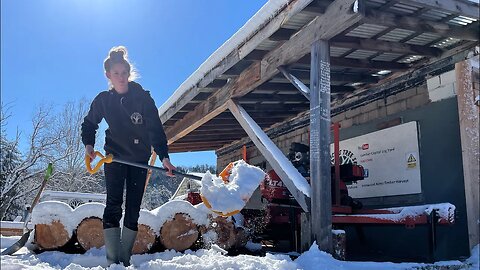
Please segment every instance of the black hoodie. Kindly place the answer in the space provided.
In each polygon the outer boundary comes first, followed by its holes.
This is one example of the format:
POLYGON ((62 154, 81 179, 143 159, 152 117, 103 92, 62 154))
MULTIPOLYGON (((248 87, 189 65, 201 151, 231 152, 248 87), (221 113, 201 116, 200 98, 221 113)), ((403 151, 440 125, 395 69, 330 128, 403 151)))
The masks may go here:
POLYGON ((106 134, 104 150, 108 154, 112 154, 120 159, 135 162, 146 162, 150 158, 152 145, 161 162, 168 154, 167 139, 160 120, 157 108, 149 92, 144 90, 141 85, 135 82, 129 82, 128 87, 128 92, 124 94, 119 94, 113 89, 102 92, 96 96, 92 103, 89 111, 82 124, 81 129, 82 141, 84 145, 90 145, 94 146, 96 131, 101 120, 105 119, 109 127, 105 132, 106 134))

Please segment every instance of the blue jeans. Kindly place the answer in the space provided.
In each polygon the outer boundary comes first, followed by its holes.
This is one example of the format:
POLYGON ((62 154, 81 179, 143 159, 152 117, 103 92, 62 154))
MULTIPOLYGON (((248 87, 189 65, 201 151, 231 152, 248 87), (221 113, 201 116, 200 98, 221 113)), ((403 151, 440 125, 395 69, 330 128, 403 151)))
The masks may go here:
POLYGON ((104 168, 107 194, 106 205, 103 216, 103 229, 118 227, 122 216, 123 192, 125 184, 126 186, 126 196, 125 209, 124 226, 134 231, 138 231, 138 221, 140 209, 146 181, 147 170, 145 169, 113 162, 109 164, 105 164, 104 168))

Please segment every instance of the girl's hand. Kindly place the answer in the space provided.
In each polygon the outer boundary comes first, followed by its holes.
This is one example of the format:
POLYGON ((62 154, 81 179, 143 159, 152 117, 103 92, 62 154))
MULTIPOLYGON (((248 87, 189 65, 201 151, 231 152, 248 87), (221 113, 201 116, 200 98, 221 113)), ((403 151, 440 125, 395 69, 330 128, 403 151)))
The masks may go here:
POLYGON ((165 158, 162 160, 163 166, 164 168, 168 170, 166 174, 168 175, 166 176, 170 176, 172 177, 174 176, 173 171, 174 170, 176 170, 176 167, 170 163, 170 162, 169 158, 165 158))
POLYGON ((94 149, 92 145, 86 145, 85 147, 86 155, 90 157, 92 161, 93 160, 94 160, 96 156, 95 153, 94 149))

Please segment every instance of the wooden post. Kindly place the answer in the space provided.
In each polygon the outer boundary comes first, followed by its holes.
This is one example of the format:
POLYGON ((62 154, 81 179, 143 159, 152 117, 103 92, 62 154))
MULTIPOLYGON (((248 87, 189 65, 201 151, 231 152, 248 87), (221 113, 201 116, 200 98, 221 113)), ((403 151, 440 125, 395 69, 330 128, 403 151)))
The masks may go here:
POLYGON ((466 203, 468 230, 470 249, 479 243, 479 227, 478 223, 479 217, 479 192, 480 172, 479 166, 480 161, 479 144, 479 108, 475 104, 475 93, 473 89, 472 74, 472 67, 469 61, 479 61, 475 59, 472 59, 461 62, 455 64, 456 80, 456 85, 459 119, 461 142, 466 203))
POLYGON ((319 40, 314 42, 311 49, 310 112, 310 181, 312 189, 311 204, 311 225, 312 237, 317 243, 322 251, 332 253, 332 228, 331 179, 330 144, 330 128, 331 124, 330 107, 330 60, 329 43, 325 40, 319 40))
POLYGON ((227 104, 230 111, 240 124, 257 148, 265 158, 277 174, 293 196, 305 212, 309 212, 310 200, 309 196, 311 191, 310 187, 306 180, 287 158, 283 152, 277 147, 258 125, 242 107, 234 101, 230 99, 227 104))

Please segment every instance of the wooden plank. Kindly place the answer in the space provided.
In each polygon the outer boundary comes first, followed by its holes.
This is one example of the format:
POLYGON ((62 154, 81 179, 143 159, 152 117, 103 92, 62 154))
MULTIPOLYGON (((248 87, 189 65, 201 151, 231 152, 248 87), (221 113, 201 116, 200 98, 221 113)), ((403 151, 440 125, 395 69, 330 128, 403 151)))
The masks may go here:
POLYGON ((305 212, 309 212, 309 194, 305 194, 297 188, 295 183, 299 183, 308 186, 307 180, 303 177, 282 152, 269 138, 258 125, 239 104, 236 103, 232 100, 227 101, 229 109, 246 132, 251 140, 269 163, 281 179, 284 184, 295 198, 305 212))
POLYGON ((345 48, 359 49, 364 50, 386 52, 390 53, 411 54, 416 55, 435 56, 439 56, 442 52, 442 50, 437 48, 409 44, 392 42, 386 41, 369 39, 365 39, 353 37, 342 36, 334 39, 330 42, 331 46, 345 48))
POLYGON ((447 11, 445 12, 453 13, 477 19, 480 19, 479 12, 479 4, 474 2, 454 0, 402 0, 403 3, 409 3, 418 6, 418 5, 429 8, 429 9, 447 11))
MULTIPOLYGON (((349 82, 347 83, 353 82, 376 83, 378 82, 378 78, 374 77, 369 74, 365 74, 350 72, 331 72, 330 79, 331 77, 331 82, 349 82)), ((290 69, 290 73, 298 79, 302 80, 305 84, 309 84, 310 80, 310 70, 298 70, 290 69)), ((279 78, 284 79, 284 77, 276 74, 275 78, 279 78)))
POLYGON ((336 0, 327 8, 327 12, 323 17, 318 17, 310 24, 282 45, 265 56, 261 63, 255 62, 245 70, 235 79, 217 91, 205 101, 197 106, 194 111, 190 112, 181 120, 176 122, 172 127, 166 130, 169 145, 179 139, 225 110, 226 106, 226 101, 231 98, 241 97, 248 93, 278 73, 278 66, 288 64, 299 59, 309 52, 310 44, 319 37, 330 38, 361 19, 361 14, 353 9, 354 0, 336 0))
POLYGON ((230 98, 232 93, 237 89, 249 84, 255 80, 259 80, 260 74, 260 62, 255 62, 239 76, 213 94, 205 101, 200 104, 192 111, 188 113, 183 119, 176 122, 172 127, 167 129, 166 134, 168 139, 168 144, 170 144, 186 135, 198 127, 212 119, 219 114, 223 112, 227 108, 226 101, 230 98))
POLYGON ((311 206, 312 237, 317 243, 322 251, 332 252, 332 224, 331 215, 332 211, 331 194, 331 181, 330 136, 331 117, 330 114, 330 50, 328 41, 322 40, 318 40, 312 45, 311 56, 310 113, 310 182, 312 187, 311 206))
POLYGON ((395 28, 399 28, 419 32, 426 32, 438 34, 444 37, 451 37, 466 40, 479 41, 479 29, 471 29, 463 27, 454 26, 443 22, 438 22, 422 19, 417 17, 401 15, 386 12, 382 12, 371 9, 366 11, 365 17, 362 21, 366 23, 385 26, 395 28))
POLYGON ((286 68, 282 67, 278 67, 278 68, 287 79, 293 84, 307 100, 310 100, 310 90, 304 83, 289 72, 286 68))
POLYGON ((456 81, 456 88, 460 130, 462 153, 464 181, 466 202, 467 218, 468 230, 470 249, 477 245, 479 240, 479 231, 478 220, 480 220, 480 211, 479 207, 480 203, 478 190, 480 190, 480 170, 479 135, 479 109, 474 102, 476 94, 473 88, 472 69, 471 61, 476 61, 478 67, 478 56, 472 59, 460 62, 455 65, 456 81))

